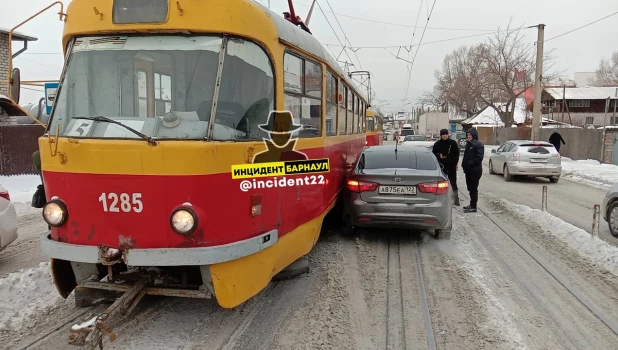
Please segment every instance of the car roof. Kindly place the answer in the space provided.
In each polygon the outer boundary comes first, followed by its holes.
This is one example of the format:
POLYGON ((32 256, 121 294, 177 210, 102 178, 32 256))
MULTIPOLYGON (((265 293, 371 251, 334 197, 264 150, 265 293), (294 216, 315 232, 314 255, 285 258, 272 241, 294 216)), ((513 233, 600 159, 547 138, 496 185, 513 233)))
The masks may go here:
POLYGON ((517 144, 515 145, 520 145, 524 143, 538 143, 542 145, 553 145, 546 141, 540 141, 522 140, 509 140, 506 142, 517 144))
MULTIPOLYGON (((380 145, 376 146, 370 146, 365 148, 363 152, 367 153, 390 154, 395 152, 395 145, 380 145)), ((405 147, 397 147, 397 153, 429 153, 429 150, 424 146, 407 146, 405 147)))

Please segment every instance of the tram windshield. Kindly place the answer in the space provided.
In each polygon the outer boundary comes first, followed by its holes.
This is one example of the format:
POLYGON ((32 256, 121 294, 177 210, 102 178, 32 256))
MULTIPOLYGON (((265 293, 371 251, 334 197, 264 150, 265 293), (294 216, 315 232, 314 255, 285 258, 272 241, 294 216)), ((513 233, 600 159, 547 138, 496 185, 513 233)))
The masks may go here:
POLYGON ((269 113, 274 107, 274 76, 271 62, 262 48, 253 42, 241 39, 228 39, 225 55, 220 55, 224 38, 217 36, 114 36, 77 38, 73 44, 51 118, 50 130, 53 134, 59 126, 59 136, 95 138, 120 138, 135 139, 141 137, 123 127, 97 119, 83 117, 105 117, 119 122, 155 139, 203 139, 208 136, 209 125, 213 106, 213 100, 217 100, 212 140, 260 140, 267 135, 257 125, 267 123, 269 113), (216 84, 220 61, 223 61, 220 87, 216 92, 216 84))

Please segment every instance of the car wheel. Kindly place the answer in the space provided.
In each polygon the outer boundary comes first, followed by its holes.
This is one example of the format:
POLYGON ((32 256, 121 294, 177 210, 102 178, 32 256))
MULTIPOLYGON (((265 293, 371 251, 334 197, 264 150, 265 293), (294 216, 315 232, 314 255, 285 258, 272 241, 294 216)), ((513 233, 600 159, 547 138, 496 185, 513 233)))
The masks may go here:
POLYGON ((489 173, 493 175, 497 174, 496 173, 493 169, 493 165, 491 159, 489 162, 489 173))
POLYGON ((504 180, 507 182, 509 182, 513 180, 513 176, 510 173, 507 165, 505 163, 503 170, 504 180))
POLYGON ((357 233, 357 229, 352 224, 349 216, 346 216, 344 222, 344 226, 342 230, 343 237, 344 236, 349 237, 353 236, 357 233))
POLYGON ((607 213, 609 229, 611 234, 615 237, 618 238, 618 201, 613 201, 610 206, 607 213))
POLYGON ((556 183, 558 182, 560 177, 556 176, 557 177, 550 177, 549 179, 550 183, 556 183))

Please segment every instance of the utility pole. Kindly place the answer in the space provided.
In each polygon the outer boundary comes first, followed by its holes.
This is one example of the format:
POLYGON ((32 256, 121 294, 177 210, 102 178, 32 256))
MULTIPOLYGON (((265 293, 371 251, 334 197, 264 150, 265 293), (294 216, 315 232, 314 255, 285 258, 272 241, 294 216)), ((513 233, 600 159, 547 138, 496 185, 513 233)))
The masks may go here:
POLYGON ((534 92, 533 115, 533 119, 531 137, 532 141, 537 141, 540 139, 541 123, 541 106, 542 86, 541 82, 543 69, 543 58, 544 24, 540 24, 537 26, 538 30, 537 48, 536 67, 534 92))

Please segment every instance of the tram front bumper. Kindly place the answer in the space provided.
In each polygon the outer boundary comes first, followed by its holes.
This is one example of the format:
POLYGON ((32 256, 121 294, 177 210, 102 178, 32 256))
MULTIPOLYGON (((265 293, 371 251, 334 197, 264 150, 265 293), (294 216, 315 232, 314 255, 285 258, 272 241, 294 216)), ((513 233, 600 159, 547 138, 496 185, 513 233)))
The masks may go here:
MULTIPOLYGON (((278 230, 275 229, 254 237, 245 240, 223 245, 191 248, 164 248, 130 249, 123 252, 123 262, 128 266, 201 266, 227 262, 245 257, 259 252, 274 245, 278 242, 278 230)), ((95 264, 102 263, 103 259, 100 255, 100 248, 96 246, 79 245, 60 242, 51 239, 51 235, 49 231, 41 236, 41 254, 50 258, 74 262, 95 264)))

